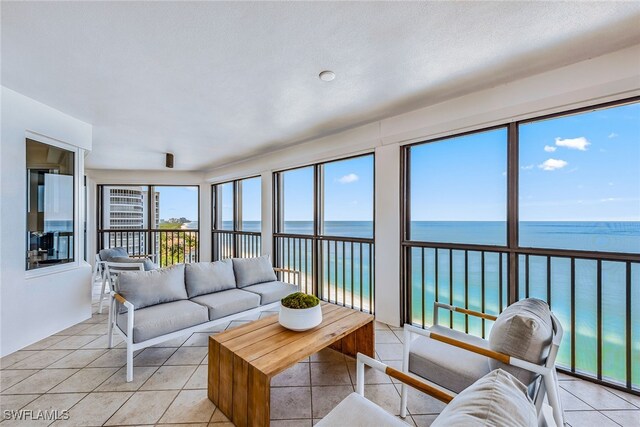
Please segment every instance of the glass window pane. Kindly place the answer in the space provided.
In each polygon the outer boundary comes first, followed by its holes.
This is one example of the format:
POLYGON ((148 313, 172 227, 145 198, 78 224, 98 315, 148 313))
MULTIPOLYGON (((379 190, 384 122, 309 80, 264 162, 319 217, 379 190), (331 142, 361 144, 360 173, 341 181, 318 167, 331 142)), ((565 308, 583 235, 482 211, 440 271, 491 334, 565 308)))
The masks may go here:
POLYGON ((410 239, 417 241, 496 245, 506 245, 507 179, 507 128, 499 129, 460 136, 414 146, 410 148, 410 239))
POLYGON ((239 181, 242 198, 241 203, 242 208, 241 213, 241 217, 242 221, 240 230, 254 232, 261 232, 261 177, 256 177, 239 181))
POLYGON ((66 150, 32 140, 27 138, 26 143, 27 190, 27 242, 26 265, 27 270, 45 267, 74 261, 74 152, 66 150))
POLYGON ((314 184, 314 170, 312 166, 303 168, 282 172, 281 177, 283 195, 283 210, 282 214, 283 222, 283 232, 295 234, 313 234, 314 230, 314 210, 313 206, 314 184))
POLYGON ((324 190, 323 234, 330 236, 346 236, 368 238, 373 238, 373 225, 374 159, 371 155, 323 164, 324 190))
POLYGON ((217 229, 222 230, 234 230, 234 215, 233 211, 234 205, 234 189, 233 182, 222 184, 216 186, 217 207, 218 209, 216 213, 217 217, 217 229))
POLYGON ((154 207, 151 213, 152 221, 154 228, 167 229, 189 229, 194 230, 199 228, 199 215, 198 211, 199 203, 198 199, 199 187, 195 186, 154 186, 152 189, 152 195, 154 203, 154 207))
POLYGON ((524 124, 519 129, 520 147, 519 230, 520 246, 615 252, 640 253, 640 104, 636 103, 601 110, 524 124))
MULTIPOLYGON (((129 254, 146 254, 151 253, 151 248, 147 248, 147 232, 130 232, 126 230, 147 230, 149 218, 148 201, 149 186, 103 186, 102 191, 102 203, 101 207, 102 217, 102 228, 109 231, 101 234, 103 248, 124 247, 129 254)), ((157 212, 157 202, 152 210, 157 212)))

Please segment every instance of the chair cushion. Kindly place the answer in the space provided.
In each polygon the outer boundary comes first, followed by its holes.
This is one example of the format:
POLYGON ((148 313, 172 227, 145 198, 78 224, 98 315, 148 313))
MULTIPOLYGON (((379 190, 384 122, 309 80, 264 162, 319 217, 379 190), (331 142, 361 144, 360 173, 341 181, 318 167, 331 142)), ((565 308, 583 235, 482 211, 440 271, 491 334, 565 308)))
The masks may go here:
POLYGON ((256 294, 237 289, 229 290, 213 293, 192 298, 190 301, 200 304, 207 307, 209 311, 209 320, 215 320, 230 315, 254 308, 260 306, 260 296, 256 294))
POLYGON ((534 427, 538 426, 537 416, 535 406, 528 396, 526 387, 512 375, 500 368, 487 374, 455 397, 432 423, 432 427, 500 426, 521 427, 534 427))
POLYGON ((187 294, 184 281, 184 264, 179 264, 167 268, 150 271, 125 271, 118 274, 118 292, 127 300, 133 304, 136 310, 146 307, 158 304, 187 299, 187 294))
POLYGON ((278 281, 268 256, 260 256, 262 257, 244 258, 233 258, 233 266, 235 274, 237 287, 240 288, 260 283, 278 281))
MULTIPOLYGON (((489 372, 490 367, 488 358, 420 335, 410 344, 409 357, 409 371, 450 390, 459 393, 489 372)), ((442 326, 436 325, 428 329, 432 332, 484 348, 488 348, 488 342, 480 338, 442 326)))
POLYGON ((123 263, 142 263, 145 271, 149 271, 154 270, 158 268, 149 258, 132 258, 127 256, 125 257, 118 256, 111 258, 110 262, 123 263))
MULTIPOLYGON (((160 304, 134 311, 133 342, 137 343, 203 323, 208 322, 208 315, 207 308, 186 300, 160 304)), ((117 324, 126 334, 127 331, 127 313, 118 315, 117 324)))
POLYGON ((126 249, 122 247, 118 247, 114 248, 106 248, 99 251, 99 256, 102 261, 112 261, 112 258, 119 257, 129 257, 128 253, 126 249))
MULTIPOLYGON (((508 307, 499 315, 490 332, 489 343, 492 350, 540 365, 544 363, 549 353, 553 337, 553 326, 549 307, 544 301, 533 298, 529 298, 517 302, 508 307)), ((537 376, 529 371, 502 363, 492 359, 490 365, 492 369, 502 368, 515 376, 525 385, 529 385, 537 376)))
POLYGON ((359 394, 353 392, 344 399, 328 414, 315 425, 322 427, 341 427, 345 426, 356 427, 368 427, 372 426, 381 427, 407 427, 406 423, 359 394))
POLYGON ((235 278, 233 266, 231 259, 226 259, 214 262, 202 262, 185 264, 185 279, 186 287, 189 298, 220 291, 236 288, 235 278))
POLYGON ((261 305, 269 304, 280 300, 288 295, 298 291, 298 286, 278 281, 273 281, 244 287, 243 290, 258 294, 261 298, 261 305))

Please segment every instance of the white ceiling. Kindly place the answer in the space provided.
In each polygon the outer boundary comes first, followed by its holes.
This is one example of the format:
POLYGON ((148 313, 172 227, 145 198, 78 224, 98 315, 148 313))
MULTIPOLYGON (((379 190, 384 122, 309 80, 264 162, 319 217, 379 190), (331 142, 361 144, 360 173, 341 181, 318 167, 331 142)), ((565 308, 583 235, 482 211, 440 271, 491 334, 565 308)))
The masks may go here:
POLYGON ((640 42, 640 3, 458 2, 365 3, 135 2, 2 2, 2 84, 94 125, 94 149, 85 162, 89 168, 164 169, 164 151, 176 154, 176 169, 201 170, 434 103, 449 98, 614 51, 640 42), (316 77, 325 68, 335 71, 338 77, 329 84, 316 77))

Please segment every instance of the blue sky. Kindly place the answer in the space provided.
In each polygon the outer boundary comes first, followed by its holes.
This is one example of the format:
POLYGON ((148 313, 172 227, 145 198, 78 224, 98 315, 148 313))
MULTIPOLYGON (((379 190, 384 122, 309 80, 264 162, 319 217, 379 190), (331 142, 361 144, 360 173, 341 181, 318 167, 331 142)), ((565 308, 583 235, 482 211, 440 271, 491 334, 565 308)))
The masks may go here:
POLYGON ((198 187, 184 187, 158 186, 153 189, 160 193, 160 218, 164 220, 171 218, 177 218, 184 217, 192 221, 198 220, 198 187))
MULTIPOLYGON (((325 221, 373 221, 373 156, 369 155, 328 163, 324 167, 324 179, 325 203, 324 217, 325 221)), ((313 166, 284 172, 283 176, 284 180, 284 213, 285 221, 313 221, 313 166)))
MULTIPOLYGON (((640 104, 635 104, 603 110, 520 125, 520 219, 524 221, 640 221, 640 104)), ((411 153, 412 220, 506 221, 506 129, 490 131, 413 147, 411 153)))

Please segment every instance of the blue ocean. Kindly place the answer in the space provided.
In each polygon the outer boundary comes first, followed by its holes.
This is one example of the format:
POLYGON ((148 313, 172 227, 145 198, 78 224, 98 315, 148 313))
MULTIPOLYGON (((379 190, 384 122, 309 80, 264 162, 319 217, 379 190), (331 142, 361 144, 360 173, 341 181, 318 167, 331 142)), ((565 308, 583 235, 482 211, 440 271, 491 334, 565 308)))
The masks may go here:
MULTIPOLYGON (((569 258, 552 257, 548 263, 546 257, 521 255, 519 271, 520 298, 535 297, 551 302, 552 309, 563 325, 565 333, 559 357, 559 364, 569 366, 571 359, 571 335, 575 333, 576 353, 576 370, 593 375, 597 369, 597 269, 597 260, 575 259, 576 295, 575 331, 571 331, 571 262, 569 258), (550 281, 551 295, 547 295, 547 277, 550 281)), ((438 249, 438 300, 478 310, 482 308, 482 285, 484 272, 484 311, 497 314, 506 302, 507 260, 497 252, 484 252, 484 264, 481 252, 465 251, 438 249), (469 287, 465 293, 465 281, 469 287)), ((640 254, 640 222, 521 222, 519 228, 520 247, 564 249, 640 254)), ((374 295, 369 289, 375 285, 371 267, 374 251, 368 244, 338 242, 323 242, 322 253, 322 297, 367 310, 374 305, 374 295)), ((610 380, 624 382, 626 377, 626 262, 602 261, 602 356, 603 376, 610 380)), ((448 243, 460 243, 504 246, 506 242, 506 222, 445 222, 413 221, 410 230, 411 240, 448 243)), ((432 324, 436 285, 435 249, 414 248, 411 252, 411 317, 414 324, 422 324, 424 307, 424 325, 432 324)), ((640 263, 631 263, 631 308, 632 368, 634 385, 640 385, 640 263)), ((287 239, 280 242, 284 265, 305 271, 310 282, 311 242, 304 239, 287 239)), ((373 237, 373 223, 365 221, 326 221, 323 235, 368 238, 373 237)), ((466 326, 464 315, 455 314, 452 327, 463 330, 468 327, 470 333, 488 336, 491 324, 471 318, 466 326)), ((311 221, 287 221, 283 231, 290 234, 313 234, 311 221)), ((441 314, 441 321, 448 325, 449 317, 441 314)))

